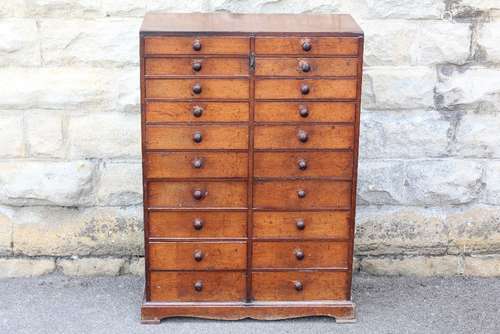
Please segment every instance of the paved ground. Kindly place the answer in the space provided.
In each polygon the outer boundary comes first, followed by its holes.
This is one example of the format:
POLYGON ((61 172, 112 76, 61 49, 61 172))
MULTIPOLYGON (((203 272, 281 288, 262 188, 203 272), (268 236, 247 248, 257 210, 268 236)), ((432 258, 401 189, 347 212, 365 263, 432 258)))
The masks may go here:
POLYGON ((500 333, 500 279, 433 278, 421 279, 397 277, 375 277, 359 275, 355 277, 354 296, 358 306, 358 322, 354 324, 338 324, 327 318, 305 318, 293 320, 267 322, 248 320, 227 322, 184 318, 164 321, 159 325, 140 325, 139 320, 139 307, 142 295, 143 282, 141 278, 133 277, 91 278, 70 278, 62 276, 49 276, 44 278, 0 280, 0 333, 28 333, 32 334, 45 333, 55 334, 62 333, 118 333, 122 334, 135 333, 195 333, 199 334, 224 333, 419 333, 500 333))

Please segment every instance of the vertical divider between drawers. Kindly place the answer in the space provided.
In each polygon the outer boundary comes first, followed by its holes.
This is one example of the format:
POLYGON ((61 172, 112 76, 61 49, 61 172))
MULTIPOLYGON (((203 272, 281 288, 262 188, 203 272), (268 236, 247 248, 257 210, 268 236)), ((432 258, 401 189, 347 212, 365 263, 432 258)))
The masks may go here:
MULTIPOLYGON (((246 301, 250 302, 252 298, 252 267, 253 237, 253 174, 254 168, 253 164, 254 158, 254 129, 255 87, 255 76, 254 65, 252 68, 250 60, 249 62, 249 120, 248 127, 249 125, 248 138, 248 189, 247 187, 248 197, 247 199, 248 203, 247 234, 247 256, 246 289, 246 301)), ((249 44, 250 42, 250 51, 249 58, 254 57, 255 43, 255 35, 250 35, 249 44)))

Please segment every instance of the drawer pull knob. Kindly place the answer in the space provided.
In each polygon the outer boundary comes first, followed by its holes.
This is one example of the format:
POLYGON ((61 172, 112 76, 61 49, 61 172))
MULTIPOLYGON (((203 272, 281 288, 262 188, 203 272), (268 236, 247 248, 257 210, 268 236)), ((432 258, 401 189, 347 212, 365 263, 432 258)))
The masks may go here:
POLYGON ((300 66, 301 70, 304 72, 309 72, 311 70, 311 66, 310 64, 306 62, 302 62, 300 66))
POLYGON ((305 143, 308 141, 309 136, 307 132, 303 130, 299 130, 297 136, 300 142, 305 143))
POLYGON ((196 131, 193 135, 193 140, 195 143, 199 143, 202 142, 203 137, 200 131, 196 131))
POLYGON ((304 159, 300 159, 297 164, 298 164, 298 168, 301 170, 306 170, 307 168, 307 161, 304 159))
POLYGON ((193 168, 198 169, 204 168, 202 167, 204 166, 203 159, 199 158, 198 158, 197 158, 193 160, 192 164, 193 168))
POLYGON ((302 190, 298 190, 297 193, 298 197, 300 198, 304 198, 306 195, 306 191, 301 189, 302 190))
MULTIPOLYGON (((306 95, 309 94, 310 90, 309 86, 306 84, 302 84, 300 90, 302 94, 302 95, 306 95)), ((201 91, 201 86, 200 89, 201 91)))
POLYGON ((303 260, 305 256, 304 251, 300 249, 296 249, 294 252, 295 256, 296 256, 297 260, 303 260))
POLYGON ((202 69, 202 65, 200 61, 194 61, 192 65, 192 69, 197 72, 201 70, 202 69))
POLYGON ((200 230, 202 229, 204 224, 203 220, 199 218, 195 218, 193 221, 193 226, 195 230, 200 230))
POLYGON ((309 113, 309 111, 307 107, 303 106, 302 105, 299 109, 299 115, 304 118, 308 117, 309 113))
POLYGON ((195 94, 200 94, 202 92, 202 88, 200 84, 199 83, 195 83, 197 84, 194 84, 192 88, 192 92, 195 94))
POLYGON ((195 106, 192 111, 193 116, 196 117, 201 117, 203 113, 203 108, 198 106, 195 106))
POLYGON ((203 287, 203 282, 200 280, 199 280, 194 283, 194 290, 198 292, 202 291, 203 287))
POLYGON ((305 221, 302 219, 298 219, 296 222, 296 226, 298 230, 304 230, 305 226, 305 221))
POLYGON ((302 291, 303 289, 303 283, 299 281, 295 281, 294 283, 294 287, 296 291, 302 291))
POLYGON ((204 256, 203 252, 200 250, 195 250, 193 253, 193 257, 195 260, 195 261, 199 262, 203 260, 204 256))
POLYGON ((196 39, 197 40, 194 40, 192 45, 193 49, 193 50, 198 51, 200 51, 202 49, 202 45, 200 40, 196 39))
POLYGON ((194 190, 192 194, 194 199, 198 200, 202 200, 205 196, 206 192, 202 190, 198 189, 194 190))
POLYGON ((310 41, 303 41, 302 45, 302 49, 307 52, 311 50, 312 49, 312 45, 310 41))

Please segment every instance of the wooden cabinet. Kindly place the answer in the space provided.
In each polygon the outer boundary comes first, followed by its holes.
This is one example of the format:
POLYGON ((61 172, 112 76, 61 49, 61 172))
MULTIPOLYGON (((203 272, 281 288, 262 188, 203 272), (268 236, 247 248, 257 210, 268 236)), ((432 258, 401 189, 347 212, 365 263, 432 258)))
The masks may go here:
POLYGON ((351 299, 351 286, 362 65, 363 33, 349 15, 259 15, 199 14, 147 14, 141 30, 141 86, 146 274, 145 298, 141 309, 143 323, 157 323, 163 318, 185 316, 219 319, 279 319, 318 315, 335 317, 338 322, 355 320, 355 305, 351 299))

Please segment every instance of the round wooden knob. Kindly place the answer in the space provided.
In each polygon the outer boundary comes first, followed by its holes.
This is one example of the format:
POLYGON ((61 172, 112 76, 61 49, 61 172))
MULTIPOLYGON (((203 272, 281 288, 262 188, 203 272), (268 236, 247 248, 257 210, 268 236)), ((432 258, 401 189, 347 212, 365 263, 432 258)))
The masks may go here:
POLYGON ((193 135, 193 140, 195 143, 199 143, 202 142, 203 137, 200 131, 196 131, 193 135))
POLYGON ((304 159, 300 159, 297 164, 299 169, 302 170, 306 170, 307 168, 307 161, 304 159))
POLYGON ((199 83, 195 83, 197 84, 194 84, 192 88, 192 92, 195 94, 200 94, 202 92, 202 88, 200 84, 199 83))
POLYGON ((198 169, 202 168, 204 164, 203 163, 203 159, 199 158, 195 158, 192 163, 192 167, 196 169, 198 169))
POLYGON ((193 226, 195 230, 201 230, 203 227, 204 223, 202 219, 200 218, 195 218, 193 221, 193 226))
POLYGON ((202 69, 202 65, 201 62, 197 61, 195 62, 193 62, 192 67, 193 70, 197 72, 201 70, 202 69))
POLYGON ((300 249, 296 249, 294 252, 295 255, 298 260, 303 260, 305 256, 304 251, 300 249))
POLYGON ((196 39, 198 40, 193 41, 192 48, 193 46, 193 50, 198 51, 200 51, 202 49, 202 45, 200 40, 196 39))
POLYGON ((304 106, 300 106, 299 111, 299 115, 304 118, 308 117, 309 113, 309 112, 308 108, 304 106))
POLYGON ((304 41, 302 44, 302 49, 307 52, 308 50, 309 52, 312 48, 312 45, 310 41, 304 41))
POLYGON ((304 230, 305 226, 305 221, 302 219, 298 219, 296 222, 296 226, 298 230, 304 230))
POLYGON ((302 62, 300 67, 303 72, 309 72, 311 70, 311 66, 310 64, 306 62, 302 62))
POLYGON ((204 257, 204 255, 202 251, 200 250, 195 250, 193 253, 193 258, 198 262, 202 261, 204 257))
POLYGON ((304 190, 299 190, 298 189, 297 194, 299 198, 304 198, 306 195, 306 191, 304 190))
POLYGON ((195 291, 199 292, 202 291, 203 287, 203 282, 200 280, 199 280, 195 282, 193 286, 195 291))
MULTIPOLYGON (((305 95, 309 94, 310 90, 309 86, 306 84, 302 84, 300 90, 303 95, 305 95)), ((200 88, 201 90, 201 87, 200 88)))
POLYGON ((192 112, 193 116, 197 117, 201 117, 203 113, 203 108, 199 106, 194 106, 192 112))
POLYGON ((298 138, 300 142, 304 143, 308 141, 308 134, 307 132, 303 130, 299 130, 298 135, 297 133, 297 138, 298 138))
POLYGON ((299 281, 295 281, 294 283, 294 287, 296 291, 302 291, 303 289, 303 283, 299 281))
POLYGON ((203 190, 197 189, 193 191, 192 195, 194 199, 199 200, 203 199, 205 195, 205 192, 203 190))

